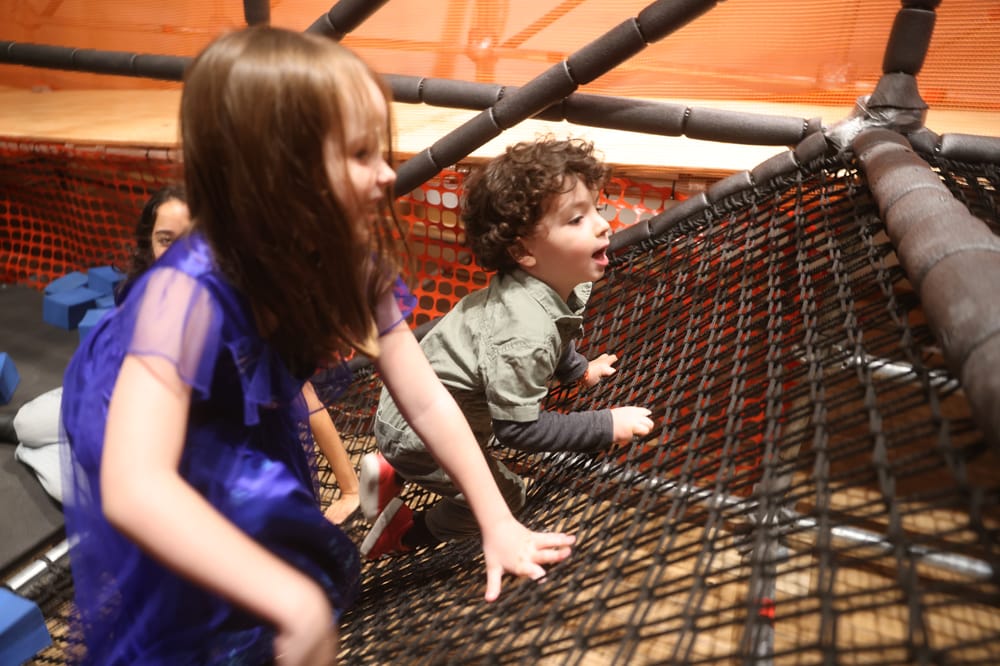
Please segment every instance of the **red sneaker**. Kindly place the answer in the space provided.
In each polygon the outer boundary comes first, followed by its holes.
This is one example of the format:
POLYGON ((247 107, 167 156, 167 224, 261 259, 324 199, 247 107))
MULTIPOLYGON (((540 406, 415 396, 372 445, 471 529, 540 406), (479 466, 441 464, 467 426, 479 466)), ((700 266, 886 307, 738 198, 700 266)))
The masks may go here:
POLYGON ((399 495, 403 487, 390 463, 377 451, 363 456, 360 465, 359 483, 360 505, 363 515, 368 522, 374 522, 384 510, 392 499, 399 495))
POLYGON ((360 552, 363 557, 369 560, 376 560, 384 555, 404 552, 412 549, 402 544, 402 538, 410 529, 413 525, 413 511, 398 498, 393 498, 383 512, 379 515, 371 529, 361 544, 360 552))

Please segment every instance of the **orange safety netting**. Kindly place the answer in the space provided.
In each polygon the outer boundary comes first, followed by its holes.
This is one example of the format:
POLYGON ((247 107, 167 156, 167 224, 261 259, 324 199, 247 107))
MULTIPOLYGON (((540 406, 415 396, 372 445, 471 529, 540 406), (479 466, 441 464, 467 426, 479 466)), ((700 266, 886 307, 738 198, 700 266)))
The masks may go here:
MULTIPOLYGON (((27 284, 40 289, 65 273, 101 265, 124 266, 136 221, 145 201, 153 191, 182 177, 179 156, 175 151, 73 146, 62 144, 10 140, 0 142, 0 216, 8 221, 1 231, 0 282, 27 284)), ((413 284, 419 302, 413 322, 417 325, 447 312, 460 297, 486 283, 486 276, 463 248, 464 236, 459 218, 461 190, 467 168, 460 165, 456 170, 447 170, 397 201, 401 220, 409 230, 414 269, 413 284)), ((649 217, 687 196, 686 192, 705 186, 702 182, 654 184, 614 176, 602 198, 613 230, 649 217)))

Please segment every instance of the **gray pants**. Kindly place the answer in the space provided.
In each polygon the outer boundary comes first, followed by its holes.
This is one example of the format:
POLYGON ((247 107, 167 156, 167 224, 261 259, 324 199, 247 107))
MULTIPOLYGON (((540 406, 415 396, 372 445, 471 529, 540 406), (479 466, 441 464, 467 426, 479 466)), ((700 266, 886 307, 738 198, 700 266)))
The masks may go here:
MULTIPOLYGON (((377 446, 383 455, 401 477, 441 496, 441 500, 427 510, 425 516, 426 524, 431 534, 440 541, 446 541, 476 536, 480 533, 478 524, 465 498, 458 488, 433 457, 413 430, 408 427, 400 429, 384 421, 379 413, 376 418, 375 431, 377 446)), ((487 449, 483 449, 483 455, 502 495, 512 512, 516 515, 525 504, 526 496, 524 481, 500 462, 495 459, 487 449)))

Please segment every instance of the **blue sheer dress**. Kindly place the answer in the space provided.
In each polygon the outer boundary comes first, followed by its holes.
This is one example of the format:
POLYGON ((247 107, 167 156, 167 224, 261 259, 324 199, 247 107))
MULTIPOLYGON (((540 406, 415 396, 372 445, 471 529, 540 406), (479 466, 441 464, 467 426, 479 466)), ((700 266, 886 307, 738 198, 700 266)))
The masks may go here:
MULTIPOLYGON (((294 378, 256 330, 249 305, 215 267, 210 247, 199 233, 175 241, 164 256, 124 294, 120 305, 85 338, 65 373, 62 411, 68 458, 63 466, 66 486, 65 511, 79 621, 73 629, 82 632, 86 650, 80 661, 97 664, 258 664, 273 660, 273 627, 157 563, 107 522, 101 509, 99 474, 108 404, 124 355, 155 355, 169 360, 192 390, 189 422, 179 470, 182 476, 222 514, 263 545, 317 581, 325 591, 338 616, 359 594, 359 552, 343 531, 326 520, 319 506, 314 447, 300 378, 294 378)), ((404 315, 394 306, 396 321, 404 315)))

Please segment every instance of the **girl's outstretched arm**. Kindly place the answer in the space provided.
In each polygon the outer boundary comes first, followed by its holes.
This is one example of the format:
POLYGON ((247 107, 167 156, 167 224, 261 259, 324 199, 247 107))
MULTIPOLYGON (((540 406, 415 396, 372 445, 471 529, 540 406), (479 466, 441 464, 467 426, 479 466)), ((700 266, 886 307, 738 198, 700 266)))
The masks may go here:
POLYGON ((318 447, 329 463, 340 491, 340 496, 331 503, 325 513, 327 519, 336 524, 342 524, 360 505, 358 477, 344 446, 343 442, 329 413, 318 397, 311 382, 306 382, 302 390, 310 415, 309 420, 314 439, 318 447))
POLYGON ((190 401, 190 387, 181 380, 173 363, 158 356, 126 356, 110 400, 101 469, 102 507, 109 521, 143 550, 180 575, 223 596, 276 626, 278 633, 274 647, 283 664, 331 664, 336 658, 338 637, 332 611, 322 590, 315 582, 255 542, 224 517, 177 473, 184 444, 190 401))
POLYGON ((477 519, 483 536, 483 547, 487 570, 486 600, 493 601, 499 596, 504 571, 538 580, 546 573, 541 565, 561 561, 569 555, 575 537, 566 534, 532 532, 516 520, 506 505, 464 416, 450 394, 437 377, 405 322, 400 322, 380 337, 380 354, 376 364, 383 381, 403 415, 444 469, 461 489, 477 519))

